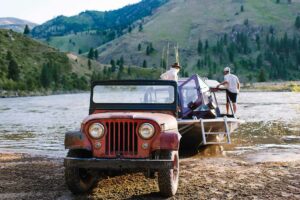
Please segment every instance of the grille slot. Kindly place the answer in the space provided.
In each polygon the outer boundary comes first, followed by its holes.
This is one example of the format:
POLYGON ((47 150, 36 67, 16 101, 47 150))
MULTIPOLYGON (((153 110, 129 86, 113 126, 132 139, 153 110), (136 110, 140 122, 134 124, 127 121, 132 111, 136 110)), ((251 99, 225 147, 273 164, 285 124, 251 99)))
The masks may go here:
POLYGON ((138 154, 138 138, 136 130, 137 128, 137 122, 129 122, 116 121, 112 122, 106 122, 105 124, 107 129, 106 140, 106 155, 115 156, 124 156, 131 155, 133 156, 138 154))

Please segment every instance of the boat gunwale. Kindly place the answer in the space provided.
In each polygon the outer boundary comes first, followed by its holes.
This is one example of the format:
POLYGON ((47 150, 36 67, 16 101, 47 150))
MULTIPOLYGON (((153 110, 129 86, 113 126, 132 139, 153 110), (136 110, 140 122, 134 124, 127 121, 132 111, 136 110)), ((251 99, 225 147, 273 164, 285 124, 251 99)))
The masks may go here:
MULTIPOLYGON (((224 118, 218 117, 220 118, 208 119, 196 119, 198 120, 190 119, 177 119, 178 126, 179 125, 194 124, 202 122, 201 121, 201 120, 206 123, 220 123, 218 122, 224 123, 224 118)), ((227 122, 230 123, 236 123, 241 124, 245 123, 245 121, 240 119, 234 118, 227 118, 227 122)))

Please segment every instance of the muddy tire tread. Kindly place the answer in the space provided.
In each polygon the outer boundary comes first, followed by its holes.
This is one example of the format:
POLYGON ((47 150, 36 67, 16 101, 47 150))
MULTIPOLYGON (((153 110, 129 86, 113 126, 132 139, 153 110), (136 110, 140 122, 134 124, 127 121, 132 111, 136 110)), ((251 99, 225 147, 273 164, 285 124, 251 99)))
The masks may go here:
MULTIPOLYGON (((178 176, 176 181, 175 182, 174 184, 173 179, 173 174, 172 170, 168 169, 159 170, 158 175, 158 183, 160 191, 160 194, 165 197, 171 197, 175 195, 177 191, 178 186, 179 172, 179 165, 178 168, 178 176)), ((160 158, 163 159, 173 159, 174 156, 178 156, 177 159, 179 159, 178 152, 179 151, 163 151, 165 152, 161 152, 160 158)), ((179 163, 179 160, 178 161, 179 163)))
MULTIPOLYGON (((71 192, 76 195, 81 194, 83 194, 91 190, 96 183, 98 178, 96 177, 98 176, 93 177, 87 184, 79 184, 81 183, 79 175, 79 168, 72 168, 66 167, 65 170, 65 178, 66 184, 71 192)), ((84 158, 91 157, 91 155, 89 155, 89 152, 83 151, 73 150, 69 150, 68 155, 68 157, 75 157, 84 158)))

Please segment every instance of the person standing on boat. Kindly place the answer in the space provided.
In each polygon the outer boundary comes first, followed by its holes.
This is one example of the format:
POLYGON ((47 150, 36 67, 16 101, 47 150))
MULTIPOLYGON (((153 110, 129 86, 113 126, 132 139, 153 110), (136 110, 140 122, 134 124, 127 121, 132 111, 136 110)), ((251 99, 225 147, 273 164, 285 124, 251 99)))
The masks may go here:
POLYGON ((237 110, 237 96, 239 92, 240 88, 240 83, 238 77, 235 75, 230 73, 230 69, 229 67, 225 67, 223 73, 224 71, 224 81, 217 86, 218 89, 221 85, 227 86, 226 92, 227 100, 226 106, 227 114, 229 114, 229 104, 230 106, 229 99, 233 104, 233 110, 235 114, 237 110))
POLYGON ((178 74, 181 68, 181 67, 178 63, 174 63, 169 70, 162 74, 160 77, 162 80, 172 80, 178 82, 178 74))

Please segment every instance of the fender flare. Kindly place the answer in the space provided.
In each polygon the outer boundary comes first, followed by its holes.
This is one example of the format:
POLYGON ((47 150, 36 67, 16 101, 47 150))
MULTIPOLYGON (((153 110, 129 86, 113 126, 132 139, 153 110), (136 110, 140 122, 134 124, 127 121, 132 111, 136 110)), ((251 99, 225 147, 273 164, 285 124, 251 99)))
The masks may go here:
POLYGON ((85 150, 92 151, 92 146, 89 140, 85 134, 80 131, 71 131, 66 133, 65 134, 65 139, 64 143, 65 145, 65 149, 80 149, 85 150))
POLYGON ((152 150, 179 150, 181 135, 177 132, 162 132, 159 136, 152 144, 152 150))

